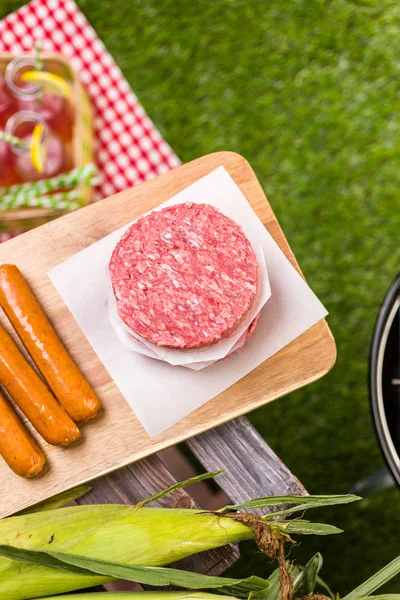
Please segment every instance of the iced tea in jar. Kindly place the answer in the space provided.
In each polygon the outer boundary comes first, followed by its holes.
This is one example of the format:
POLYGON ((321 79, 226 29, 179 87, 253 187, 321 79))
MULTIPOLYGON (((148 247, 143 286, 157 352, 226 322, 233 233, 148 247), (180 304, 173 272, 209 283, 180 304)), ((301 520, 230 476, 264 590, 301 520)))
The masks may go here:
POLYGON ((14 153, 15 169, 21 181, 32 181, 55 176, 71 169, 72 167, 72 158, 68 149, 64 146, 60 137, 48 126, 41 113, 25 110, 16 113, 7 121, 5 130, 8 135, 19 139, 25 144, 21 145, 11 145, 12 151, 14 153), (38 171, 32 161, 31 150, 31 137, 36 125, 41 125, 43 133, 40 142, 44 154, 43 167, 43 171, 38 171))
POLYGON ((73 133, 74 115, 72 103, 70 99, 57 92, 57 76, 47 71, 43 72, 35 71, 37 61, 32 57, 21 56, 11 60, 6 69, 5 80, 7 85, 18 105, 18 110, 28 110, 40 113, 50 128, 65 142, 71 141, 73 133), (55 91, 50 91, 53 84, 55 91))

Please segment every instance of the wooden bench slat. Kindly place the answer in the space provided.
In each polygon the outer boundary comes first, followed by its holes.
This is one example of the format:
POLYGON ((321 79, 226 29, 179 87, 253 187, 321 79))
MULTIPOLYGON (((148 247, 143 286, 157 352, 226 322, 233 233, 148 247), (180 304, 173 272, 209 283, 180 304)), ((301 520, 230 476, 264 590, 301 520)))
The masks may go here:
POLYGON ((217 480, 220 487, 234 503, 245 502, 257 497, 271 495, 303 495, 307 494, 305 489, 259 434, 246 417, 240 417, 218 427, 203 433, 187 441, 186 444, 208 472, 224 468, 226 472, 219 476, 217 480))

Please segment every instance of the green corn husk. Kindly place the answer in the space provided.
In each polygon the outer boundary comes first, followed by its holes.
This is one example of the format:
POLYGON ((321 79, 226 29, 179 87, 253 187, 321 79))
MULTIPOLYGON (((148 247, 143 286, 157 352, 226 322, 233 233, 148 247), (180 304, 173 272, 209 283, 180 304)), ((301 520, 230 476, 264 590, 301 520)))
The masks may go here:
POLYGON ((62 595, 40 598, 36 600, 237 600, 235 597, 231 596, 220 595, 197 592, 131 592, 108 592, 106 597, 103 593, 86 593, 70 595, 62 595))
MULTIPOLYGON (((162 566, 194 554, 230 543, 255 538, 252 530, 244 524, 229 518, 191 509, 136 508, 122 505, 90 505, 65 508, 8 518, 0 522, 0 544, 30 549, 50 549, 54 551, 67 551, 73 554, 124 563, 153 566, 162 566)), ((111 577, 81 574, 28 563, 21 563, 7 559, 0 559, 0 597, 9 600, 23 600, 96 586, 113 580, 111 577)))
POLYGON ((81 485, 60 493, 47 500, 38 503, 16 513, 14 516, 18 516, 51 510, 66 506, 79 498, 91 490, 90 485, 81 485))
MULTIPOLYGON (((144 567, 161 567, 196 553, 208 550, 234 542, 255 539, 254 531, 246 524, 227 514, 187 509, 143 508, 144 504, 191 483, 213 477, 219 473, 210 473, 176 484, 135 506, 115 505, 90 505, 51 509, 51 502, 32 509, 44 511, 10 517, 0 522, 0 598, 10 600, 25 600, 83 589, 109 582, 119 578, 116 566, 138 566, 142 573, 144 567), (93 566, 82 570, 82 563, 88 564, 88 558, 93 566), (57 565, 48 558, 52 554, 58 561, 57 565), (37 561, 38 553, 42 558, 37 561)), ((294 509, 303 511, 309 507, 348 503, 360 499, 354 495, 338 496, 310 496, 306 497, 282 496, 261 498, 241 505, 226 507, 228 511, 258 507, 293 505, 282 510, 278 514, 291 513, 294 509)), ((342 532, 334 526, 297 519, 292 521, 269 521, 270 530, 291 533, 326 535, 342 532)), ((54 500, 56 505, 69 500, 64 494, 54 500)), ((215 584, 199 586, 210 588, 215 584)), ((79 490, 72 490, 75 497, 79 490)))

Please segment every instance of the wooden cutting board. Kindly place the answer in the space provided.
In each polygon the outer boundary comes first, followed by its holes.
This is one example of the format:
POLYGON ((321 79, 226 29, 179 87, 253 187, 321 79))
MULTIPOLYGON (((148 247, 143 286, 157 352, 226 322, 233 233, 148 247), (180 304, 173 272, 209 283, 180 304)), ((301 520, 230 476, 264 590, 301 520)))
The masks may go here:
MULTIPOLYGON (((58 219, 0 245, 0 263, 15 263, 22 271, 77 364, 101 398, 104 409, 96 420, 82 426, 82 439, 76 446, 66 449, 48 446, 34 433, 49 460, 46 469, 37 479, 29 480, 18 478, 0 459, 0 517, 6 516, 69 488, 102 475, 234 418, 320 378, 332 368, 336 357, 336 344, 325 320, 318 323, 234 385, 158 437, 150 439, 91 347, 47 276, 49 270, 72 255, 155 207, 222 164, 242 191, 259 217, 293 265, 300 270, 273 212, 252 169, 242 156, 229 152, 220 152, 200 158, 154 179, 58 219)), ((4 315, 0 313, 0 320, 15 338, 4 315)))

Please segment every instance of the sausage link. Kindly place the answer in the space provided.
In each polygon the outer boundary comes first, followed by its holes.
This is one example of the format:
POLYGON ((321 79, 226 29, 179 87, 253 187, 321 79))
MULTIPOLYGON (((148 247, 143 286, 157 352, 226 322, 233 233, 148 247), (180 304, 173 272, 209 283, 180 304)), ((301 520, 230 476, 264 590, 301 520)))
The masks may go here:
POLYGON ((40 473, 46 463, 46 459, 38 446, 12 407, 8 402, 3 394, 0 391, 0 454, 14 473, 22 477, 29 478, 40 473))
POLYGON ((53 396, 39 376, 25 358, 5 329, 0 324, 0 382, 13 400, 39 433, 51 445, 68 445, 80 437, 79 429, 53 396))
POLYGON ((28 352, 56 397, 74 421, 85 421, 95 417, 100 408, 100 401, 71 358, 19 270, 15 265, 1 265, 0 270, 0 304, 28 352))

